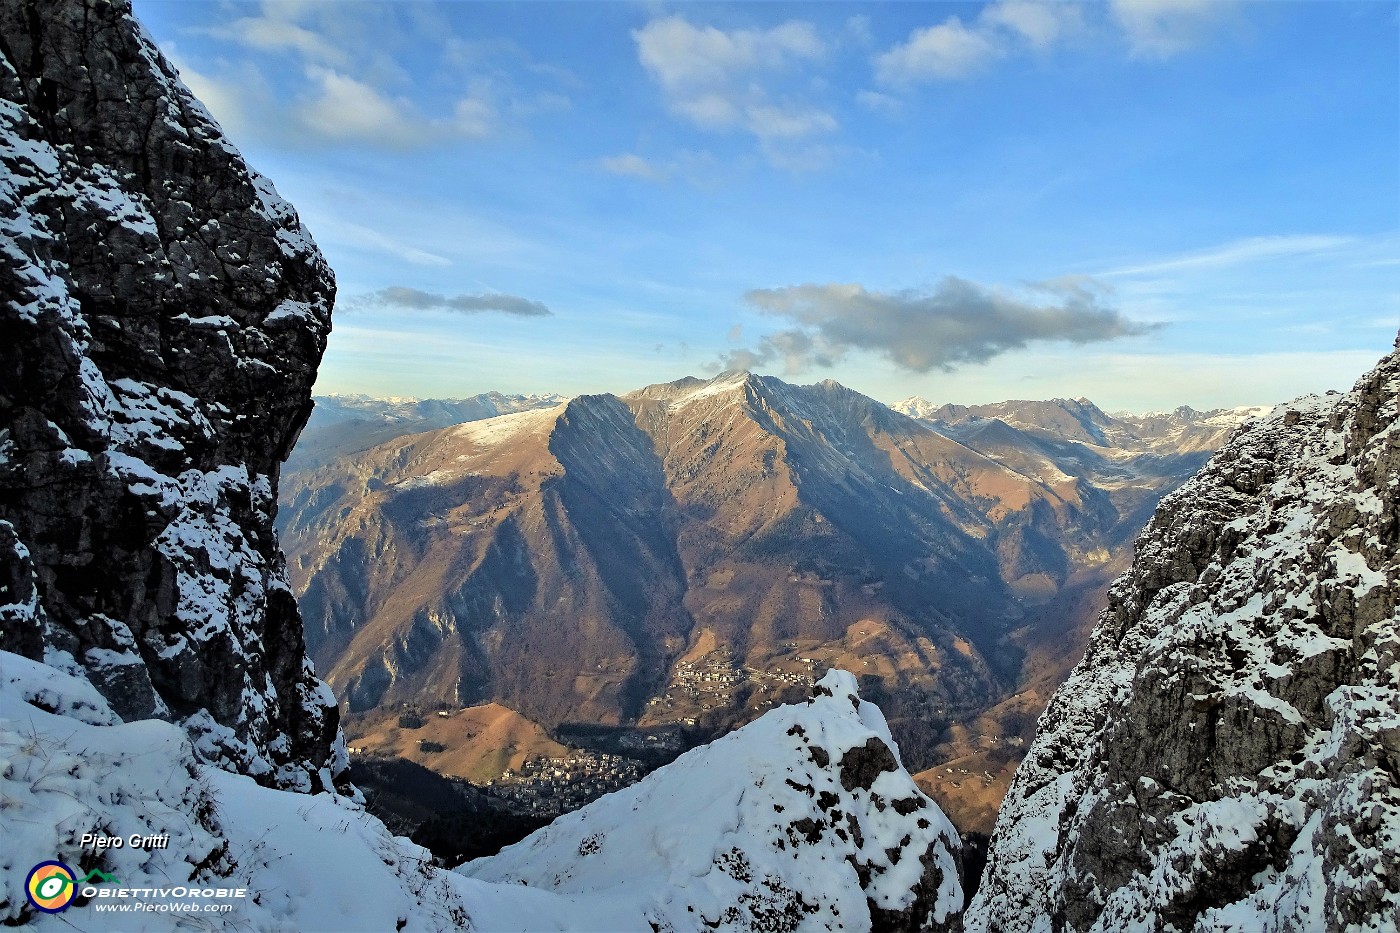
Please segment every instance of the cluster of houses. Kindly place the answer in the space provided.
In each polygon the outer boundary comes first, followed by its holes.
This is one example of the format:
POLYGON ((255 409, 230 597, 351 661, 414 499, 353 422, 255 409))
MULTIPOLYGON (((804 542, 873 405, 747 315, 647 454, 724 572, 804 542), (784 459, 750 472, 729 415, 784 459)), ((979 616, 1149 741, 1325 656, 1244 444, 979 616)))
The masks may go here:
POLYGON ((642 777, 641 764, 636 760, 618 755, 576 749, 565 756, 529 758, 517 769, 508 769, 498 778, 484 785, 492 794, 508 802, 518 812, 551 818, 579 808, 603 795, 633 784, 642 777))
MULTIPOLYGON (((666 709, 676 707, 690 711, 729 707, 740 684, 751 683, 757 685, 759 693, 791 686, 810 688, 821 672, 817 670, 819 659, 806 657, 796 658, 790 663, 798 670, 762 670, 748 666, 737 666, 730 651, 719 650, 695 661, 680 661, 676 665, 666 693, 649 701, 650 706, 666 709)), ((752 701, 755 709, 775 704, 775 698, 758 695, 752 701)), ((676 718, 679 723, 694 725, 696 720, 692 718, 676 718)))

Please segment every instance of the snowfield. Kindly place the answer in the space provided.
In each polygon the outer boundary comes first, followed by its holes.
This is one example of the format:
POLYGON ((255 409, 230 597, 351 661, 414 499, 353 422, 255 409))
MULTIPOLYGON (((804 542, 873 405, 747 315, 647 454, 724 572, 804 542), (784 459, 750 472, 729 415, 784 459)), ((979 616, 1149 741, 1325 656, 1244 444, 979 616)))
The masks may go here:
POLYGON ((156 719, 123 724, 86 679, 14 654, 0 652, 0 922, 42 929, 119 930, 219 929, 308 931, 397 930, 651 930, 798 931, 871 929, 872 917, 912 921, 914 927, 948 929, 962 911, 957 835, 901 766, 879 709, 858 699, 852 675, 832 671, 811 702, 778 709, 717 743, 693 751, 623 792, 602 798, 498 855, 451 872, 433 867, 428 851, 390 833, 354 799, 327 793, 311 795, 272 789, 200 762, 183 728, 156 719), (82 875, 101 868, 126 888, 245 888, 228 913, 99 912, 98 903, 180 904, 189 897, 94 898, 57 914, 40 914, 28 904, 23 884, 31 866, 57 857, 82 875), (81 848, 85 832, 117 836, 169 834, 167 849, 81 848))

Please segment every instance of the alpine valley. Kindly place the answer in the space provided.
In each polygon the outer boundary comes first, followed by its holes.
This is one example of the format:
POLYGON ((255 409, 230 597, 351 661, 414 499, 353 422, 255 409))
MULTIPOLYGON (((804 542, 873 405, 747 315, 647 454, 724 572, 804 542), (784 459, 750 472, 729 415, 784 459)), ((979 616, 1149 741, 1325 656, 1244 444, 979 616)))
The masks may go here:
POLYGON ((628 395, 432 401, 318 399, 346 446, 363 446, 391 431, 402 436, 318 466, 292 455, 283 483, 279 524, 313 659, 348 707, 350 742, 364 752, 402 754, 438 771, 477 779, 503 736, 474 713, 419 731, 394 728, 401 709, 493 708, 525 748, 551 752, 538 739, 586 726, 609 726, 639 748, 704 742, 807 690, 826 668, 848 668, 881 704, 910 767, 971 776, 951 781, 921 778, 964 830, 986 832, 1042 706, 1079 656, 1110 579, 1127 564, 1132 539, 1161 497, 1185 480, 1253 409, 1110 417, 1085 399, 936 408, 917 398, 888 407, 833 382, 802 386, 743 372, 646 387, 628 395), (532 409, 419 433, 424 423, 401 412, 489 413, 503 402, 532 409))

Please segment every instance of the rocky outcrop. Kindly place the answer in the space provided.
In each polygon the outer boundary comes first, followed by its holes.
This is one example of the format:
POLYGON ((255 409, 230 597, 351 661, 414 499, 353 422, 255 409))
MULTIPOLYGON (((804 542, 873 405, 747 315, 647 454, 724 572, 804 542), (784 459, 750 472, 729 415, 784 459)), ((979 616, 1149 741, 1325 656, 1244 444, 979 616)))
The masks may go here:
POLYGON ((1197 477, 1164 501, 1140 539, 1134 568, 1114 585, 1085 657, 1051 703, 999 816, 986 874, 967 916, 971 930, 1393 930, 1400 922, 1400 620, 1397 615, 1400 528, 1400 358, 1390 354, 1347 395, 1303 399, 1243 428, 1197 477))
POLYGON ((753 723, 667 765, 639 783, 567 815, 496 856, 471 862, 457 870, 470 877, 506 885, 528 885, 573 898, 595 898, 619 912, 599 929, 767 931, 779 933, 825 930, 958 930, 963 902, 959 842, 956 832, 938 807, 920 792, 899 761, 885 720, 876 706, 860 700, 852 674, 833 670, 818 683, 809 702, 777 708, 753 723))
POLYGON ((134 21, 128 2, 2 2, 0 6, 0 587, 0 647, 84 673, 124 719, 166 718, 185 725, 202 756, 272 784, 312 789, 330 786, 344 767, 333 696, 313 675, 272 525, 279 469, 310 409, 309 392, 329 329, 334 277, 290 206, 248 166, 134 21))
POLYGON ((157 721, 123 723, 89 682, 28 659, 0 652, 0 926, 40 930, 132 929, 131 920, 105 920, 97 897, 60 914, 40 914, 26 897, 26 871, 41 859, 59 859, 80 878, 100 869, 127 889, 141 889, 148 930, 171 928, 170 913, 187 914, 208 903, 187 889, 244 889, 246 898, 217 897, 233 909, 201 915, 200 930, 381 931, 648 931, 746 933, 957 931, 963 902, 957 836, 939 809, 919 792, 899 761, 879 709, 858 699, 852 675, 832 671, 809 703, 782 707, 708 748, 695 750, 625 791, 602 798, 489 860, 452 872, 437 869, 427 851, 393 835, 349 796, 273 790, 199 761, 182 729, 157 721), (167 834, 164 848, 84 847, 81 836, 94 832, 117 836, 167 834), (842 761, 860 761, 858 779, 845 786, 842 761))

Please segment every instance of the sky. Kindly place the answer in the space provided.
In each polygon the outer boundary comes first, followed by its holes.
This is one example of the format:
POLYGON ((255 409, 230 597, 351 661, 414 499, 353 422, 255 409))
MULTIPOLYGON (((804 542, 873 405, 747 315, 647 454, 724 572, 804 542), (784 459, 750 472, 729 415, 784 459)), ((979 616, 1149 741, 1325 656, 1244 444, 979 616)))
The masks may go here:
POLYGON ((455 398, 486 392, 622 393, 652 383, 745 368, 802 383, 830 378, 886 402, 918 394, 936 403, 1086 396, 1110 411, 1275 403, 1308 392, 1345 389, 1393 345, 1400 322, 1400 3, 1179 0, 953 3, 366 2, 133 0, 137 17, 246 157, 294 204, 338 275, 335 322, 316 392, 455 398))

